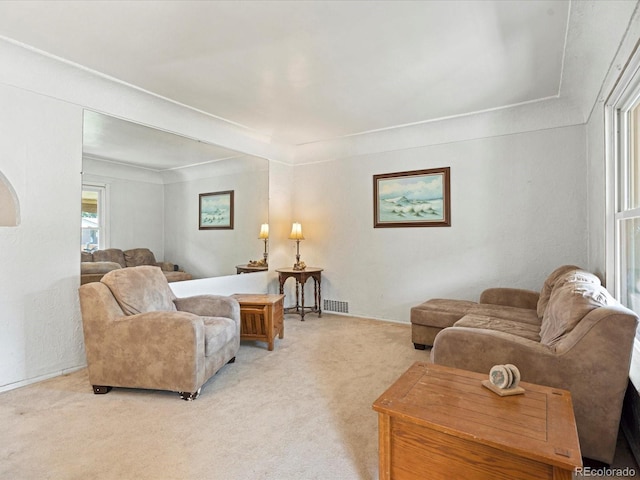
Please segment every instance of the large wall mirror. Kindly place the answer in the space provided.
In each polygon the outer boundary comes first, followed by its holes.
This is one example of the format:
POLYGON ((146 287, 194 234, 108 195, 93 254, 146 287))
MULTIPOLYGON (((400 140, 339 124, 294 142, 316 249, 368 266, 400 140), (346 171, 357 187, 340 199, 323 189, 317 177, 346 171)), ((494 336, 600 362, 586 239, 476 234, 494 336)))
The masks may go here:
POLYGON ((150 248, 158 261, 172 262, 196 278, 236 274, 236 266, 263 258, 264 244, 258 238, 262 224, 268 223, 268 160, 234 151, 194 139, 90 111, 84 111, 83 137, 83 210, 94 210, 96 215, 88 214, 83 220, 82 248, 88 250, 99 248, 118 248, 123 250, 142 247, 150 248), (233 191, 233 229, 200 229, 199 194, 233 191))

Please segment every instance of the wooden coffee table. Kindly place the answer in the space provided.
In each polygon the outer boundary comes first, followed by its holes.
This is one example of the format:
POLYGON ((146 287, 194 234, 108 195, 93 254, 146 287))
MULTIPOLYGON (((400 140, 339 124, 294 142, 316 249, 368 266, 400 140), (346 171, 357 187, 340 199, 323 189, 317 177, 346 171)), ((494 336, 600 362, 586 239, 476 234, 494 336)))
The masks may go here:
POLYGON ((277 334, 281 340, 284 336, 284 294, 235 294, 231 296, 239 301, 241 313, 241 340, 256 340, 268 342, 268 351, 274 350, 274 340, 277 334))
POLYGON ((570 480, 574 469, 583 466, 570 395, 568 391, 521 382, 525 394, 501 397, 481 385, 487 375, 421 362, 417 362, 372 404, 379 417, 379 480, 432 479, 498 480, 539 479, 570 480))

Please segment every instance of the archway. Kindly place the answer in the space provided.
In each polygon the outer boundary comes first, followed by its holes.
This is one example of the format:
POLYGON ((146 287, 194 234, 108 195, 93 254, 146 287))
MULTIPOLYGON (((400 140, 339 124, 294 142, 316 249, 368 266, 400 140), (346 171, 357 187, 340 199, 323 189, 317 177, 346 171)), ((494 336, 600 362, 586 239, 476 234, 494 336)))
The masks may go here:
POLYGON ((0 227, 7 226, 17 226, 20 222, 20 214, 18 198, 11 184, 5 176, 0 171, 0 227))

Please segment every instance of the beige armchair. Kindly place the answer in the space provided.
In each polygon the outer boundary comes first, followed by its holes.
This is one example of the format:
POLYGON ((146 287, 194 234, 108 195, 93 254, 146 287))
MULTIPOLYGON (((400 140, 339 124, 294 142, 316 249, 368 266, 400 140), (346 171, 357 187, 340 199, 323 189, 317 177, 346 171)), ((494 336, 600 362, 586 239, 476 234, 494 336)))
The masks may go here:
POLYGON ((192 400, 197 397, 203 384, 227 363, 232 363, 239 348, 240 336, 240 310, 238 302, 230 297, 210 295, 176 298, 160 268, 153 266, 141 266, 114 270, 106 274, 100 281, 83 285, 79 288, 89 379, 95 394, 107 393, 113 387, 125 387, 177 391, 184 400, 192 400))

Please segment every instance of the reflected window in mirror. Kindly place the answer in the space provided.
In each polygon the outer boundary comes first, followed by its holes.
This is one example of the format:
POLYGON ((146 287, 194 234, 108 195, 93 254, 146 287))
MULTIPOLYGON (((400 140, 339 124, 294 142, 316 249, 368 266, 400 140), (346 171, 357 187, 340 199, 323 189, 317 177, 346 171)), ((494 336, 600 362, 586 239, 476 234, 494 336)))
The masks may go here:
POLYGON ((88 252, 92 252, 99 249, 105 249, 107 236, 106 225, 106 203, 107 189, 105 185, 83 183, 82 191, 81 214, 82 233, 81 240, 81 251, 88 252))

